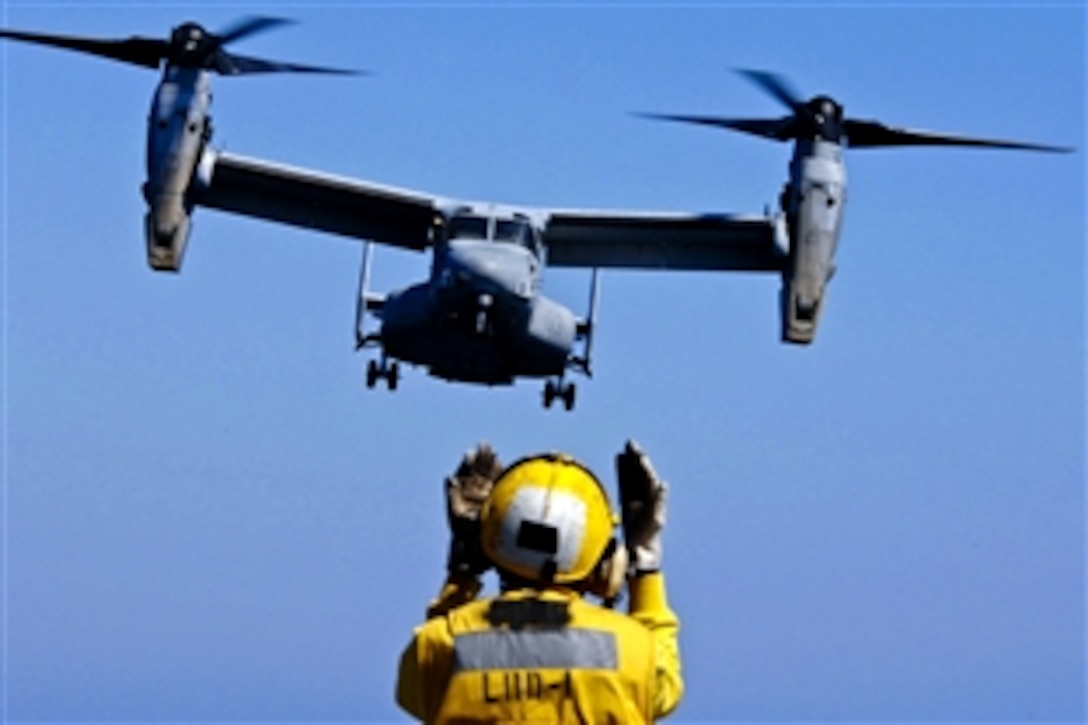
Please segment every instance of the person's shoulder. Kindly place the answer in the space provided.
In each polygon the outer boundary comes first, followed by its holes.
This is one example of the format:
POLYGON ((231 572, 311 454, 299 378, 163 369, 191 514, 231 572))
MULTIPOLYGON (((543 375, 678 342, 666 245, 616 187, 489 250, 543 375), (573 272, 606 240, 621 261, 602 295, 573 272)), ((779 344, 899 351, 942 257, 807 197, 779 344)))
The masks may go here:
POLYGON ((495 597, 483 597, 463 604, 450 610, 443 615, 430 620, 428 624, 446 631, 457 631, 467 628, 478 628, 485 619, 495 597))
POLYGON ((572 603, 572 614, 585 626, 608 629, 637 635, 641 633, 649 634, 649 630, 643 623, 626 613, 592 603, 583 599, 579 599, 572 603))

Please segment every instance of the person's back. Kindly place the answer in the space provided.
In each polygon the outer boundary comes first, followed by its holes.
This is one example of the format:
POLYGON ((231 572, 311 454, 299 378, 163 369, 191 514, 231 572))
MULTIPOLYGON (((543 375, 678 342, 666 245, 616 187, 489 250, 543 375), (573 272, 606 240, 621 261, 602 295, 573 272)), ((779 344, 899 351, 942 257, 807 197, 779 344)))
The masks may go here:
POLYGON ((534 722, 635 723, 652 721, 651 698, 648 685, 653 679, 654 641, 650 631, 630 617, 583 601, 575 592, 524 590, 507 591, 495 599, 475 601, 427 623, 417 635, 420 658, 449 663, 446 685, 435 682, 435 691, 444 693, 435 716, 435 722, 534 722))

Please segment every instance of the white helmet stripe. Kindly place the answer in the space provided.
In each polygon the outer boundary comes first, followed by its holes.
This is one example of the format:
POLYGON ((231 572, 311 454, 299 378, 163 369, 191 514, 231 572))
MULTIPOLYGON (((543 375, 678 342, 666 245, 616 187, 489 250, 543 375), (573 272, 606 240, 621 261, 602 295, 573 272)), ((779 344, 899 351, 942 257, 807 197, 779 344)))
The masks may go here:
POLYGON ((506 560, 534 570, 539 570, 548 562, 554 560, 556 573, 563 574, 570 572, 575 565, 586 530, 586 504, 573 494, 537 485, 526 485, 517 491, 503 519, 497 551, 506 560), (518 544, 525 522, 539 526, 552 527, 557 531, 557 549, 554 554, 518 544))

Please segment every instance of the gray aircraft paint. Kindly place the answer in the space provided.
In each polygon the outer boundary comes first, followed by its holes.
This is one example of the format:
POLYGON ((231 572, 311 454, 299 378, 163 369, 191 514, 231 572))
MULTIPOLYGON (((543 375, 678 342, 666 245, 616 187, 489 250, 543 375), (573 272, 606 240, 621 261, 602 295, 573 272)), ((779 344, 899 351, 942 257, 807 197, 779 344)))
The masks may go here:
POLYGON ((916 145, 966 146, 1061 151, 1058 147, 910 130, 844 116, 842 106, 825 94, 803 101, 784 78, 764 71, 739 71, 792 112, 775 120, 644 114, 653 118, 720 127, 794 144, 789 178, 776 213, 760 216, 539 208, 464 201, 227 154, 210 149, 210 76, 273 72, 348 73, 340 70, 275 62, 228 53, 223 46, 286 21, 269 18, 247 18, 216 35, 191 22, 176 26, 167 40, 139 38, 104 40, 0 30, 0 37, 94 54, 163 71, 148 118, 145 228, 148 264, 157 271, 180 271, 194 207, 201 206, 365 240, 356 318, 356 348, 377 346, 381 353, 367 365, 367 386, 383 380, 394 390, 399 378, 398 359, 423 367, 432 375, 452 381, 494 385, 511 383, 519 377, 545 377, 544 406, 558 399, 573 408, 575 387, 564 375, 569 368, 590 375, 591 343, 598 304, 598 268, 772 272, 781 274, 781 335, 784 342, 810 344, 815 337, 841 231, 847 191, 843 148, 916 145), (371 241, 434 254, 429 279, 384 296, 370 292, 371 241), (593 269, 589 313, 584 319, 539 292, 545 264, 593 269), (380 319, 377 332, 364 330, 368 313, 380 319))

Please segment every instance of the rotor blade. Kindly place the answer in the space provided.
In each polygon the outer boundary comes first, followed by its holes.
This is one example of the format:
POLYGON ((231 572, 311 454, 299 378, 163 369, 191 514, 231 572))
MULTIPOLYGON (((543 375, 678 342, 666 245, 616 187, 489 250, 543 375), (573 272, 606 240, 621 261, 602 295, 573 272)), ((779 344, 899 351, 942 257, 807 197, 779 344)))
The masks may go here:
POLYGON ((795 110, 803 104, 803 100, 797 92, 784 77, 765 71, 745 69, 736 69, 736 72, 745 77, 773 97, 792 110, 795 110))
POLYGON ((248 36, 276 26, 287 24, 293 22, 284 18, 261 17, 249 17, 240 20, 228 27, 225 31, 214 35, 217 48, 248 36))
POLYGON ((777 119, 734 119, 704 116, 697 116, 645 113, 635 113, 636 116, 653 120, 662 120, 724 128, 742 132, 775 140, 783 141, 795 137, 795 118, 790 116, 777 119))
POLYGON ((1071 152, 1071 148, 1015 141, 977 138, 919 130, 891 127, 876 121, 862 121, 847 119, 843 125, 848 144, 851 148, 866 148, 892 146, 960 146, 1030 150, 1052 152, 1071 152))
POLYGON ((167 45, 164 41, 145 38, 133 37, 121 40, 107 40, 69 36, 60 36, 4 30, 0 29, 0 37, 20 41, 72 50, 151 68, 157 68, 166 52, 167 45))
POLYGON ((348 75, 360 75, 361 71, 295 64, 272 61, 233 54, 221 50, 216 53, 212 66, 216 71, 223 75, 234 75, 283 72, 314 73, 348 75))

